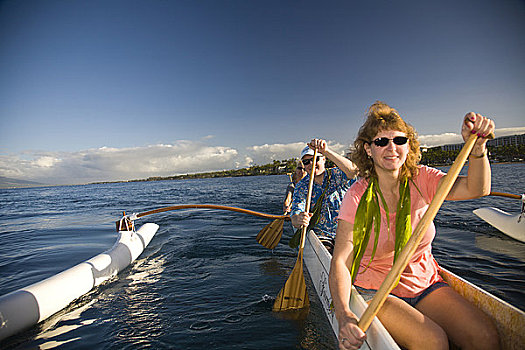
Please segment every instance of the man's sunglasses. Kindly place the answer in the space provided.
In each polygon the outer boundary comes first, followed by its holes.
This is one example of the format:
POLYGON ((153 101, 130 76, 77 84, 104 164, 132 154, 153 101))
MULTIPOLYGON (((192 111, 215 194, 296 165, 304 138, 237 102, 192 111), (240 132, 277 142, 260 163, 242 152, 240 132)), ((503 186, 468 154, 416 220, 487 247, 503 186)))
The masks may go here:
POLYGON ((407 143, 408 139, 407 137, 401 136, 397 136, 392 139, 384 137, 378 138, 372 141, 376 146, 380 147, 384 147, 388 144, 391 139, 395 145, 403 145, 407 143))
MULTIPOLYGON (((306 166, 312 162, 313 160, 313 158, 309 158, 311 159, 303 159, 302 162, 304 166, 306 166)), ((321 157, 319 155, 317 158, 317 162, 319 161, 321 157)))

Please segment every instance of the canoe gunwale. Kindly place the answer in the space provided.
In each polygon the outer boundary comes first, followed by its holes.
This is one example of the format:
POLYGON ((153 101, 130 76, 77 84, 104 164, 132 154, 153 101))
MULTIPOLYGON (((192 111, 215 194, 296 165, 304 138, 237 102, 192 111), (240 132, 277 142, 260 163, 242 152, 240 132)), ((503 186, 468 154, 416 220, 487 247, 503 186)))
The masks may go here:
POLYGON ((525 349, 525 312, 495 296, 470 282, 456 275, 443 267, 440 267, 440 274, 447 283, 458 293, 491 318, 498 330, 500 337, 500 344, 502 349, 525 349))
MULTIPOLYGON (((331 325, 335 338, 338 334, 338 325, 333 308, 332 301, 328 284, 328 278, 331 256, 314 232, 308 232, 304 250, 304 261, 318 297, 320 299, 325 315, 331 325)), ((376 317, 367 331, 367 340, 361 349, 400 349, 388 332, 386 330, 377 317, 376 317)), ((363 314, 368 305, 354 287, 352 287, 350 306, 354 313, 359 317, 363 314)))

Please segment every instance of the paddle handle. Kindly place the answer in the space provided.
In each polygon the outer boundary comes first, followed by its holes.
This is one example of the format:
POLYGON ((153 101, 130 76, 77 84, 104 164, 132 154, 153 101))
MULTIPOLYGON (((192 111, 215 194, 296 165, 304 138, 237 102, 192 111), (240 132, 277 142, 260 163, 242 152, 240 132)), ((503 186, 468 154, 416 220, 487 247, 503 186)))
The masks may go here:
POLYGON ((489 196, 498 196, 510 198, 515 199, 520 199, 520 201, 523 197, 520 195, 506 193, 496 192, 490 192, 489 196))
POLYGON ((226 210, 243 213, 260 217, 264 218, 275 219, 279 219, 290 220, 290 217, 287 215, 275 215, 262 213, 246 209, 226 206, 219 205, 205 204, 190 204, 186 205, 178 205, 161 208, 148 211, 142 213, 136 214, 136 218, 139 218, 148 215, 169 211, 175 210, 186 209, 213 209, 226 210))
POLYGON ((401 252, 396 261, 367 308, 361 317, 358 326, 364 331, 366 331, 381 307, 384 303, 388 295, 394 287, 402 274, 420 243, 425 233, 432 222, 455 182, 477 139, 477 135, 473 134, 469 138, 451 167, 449 171, 440 184, 426 212, 419 222, 409 240, 401 252))

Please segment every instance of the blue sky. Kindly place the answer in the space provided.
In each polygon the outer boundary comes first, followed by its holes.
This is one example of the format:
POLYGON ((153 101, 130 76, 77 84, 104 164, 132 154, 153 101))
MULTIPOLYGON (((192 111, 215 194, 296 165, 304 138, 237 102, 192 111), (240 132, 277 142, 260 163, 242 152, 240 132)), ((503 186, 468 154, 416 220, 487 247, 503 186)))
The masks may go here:
POLYGON ((51 183, 76 183, 139 178, 235 168, 295 157, 306 141, 314 137, 327 139, 334 148, 342 152, 352 143, 368 106, 378 99, 393 105, 419 132, 423 144, 434 145, 459 141, 458 134, 464 113, 473 110, 496 119, 498 136, 525 132, 524 104, 525 90, 525 2, 516 0, 402 1, 191 1, 143 0, 139 1, 15 0, 0 2, 0 176, 51 183))

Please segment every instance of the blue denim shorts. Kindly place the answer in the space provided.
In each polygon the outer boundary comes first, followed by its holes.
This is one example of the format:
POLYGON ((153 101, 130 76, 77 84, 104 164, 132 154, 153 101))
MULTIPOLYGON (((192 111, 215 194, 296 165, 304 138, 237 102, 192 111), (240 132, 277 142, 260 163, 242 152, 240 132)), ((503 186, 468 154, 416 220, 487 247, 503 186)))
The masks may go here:
MULTIPOLYGON (((425 289, 423 292, 416 296, 411 298, 409 297, 401 297, 391 294, 389 295, 403 300, 413 307, 414 307, 424 298, 429 294, 435 290, 448 285, 446 282, 439 281, 441 282, 436 282, 425 289)), ((377 291, 373 289, 368 289, 362 288, 358 286, 354 286, 364 299, 364 300, 368 302, 373 298, 377 291)))

